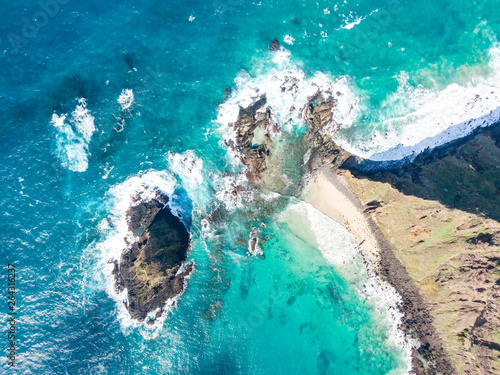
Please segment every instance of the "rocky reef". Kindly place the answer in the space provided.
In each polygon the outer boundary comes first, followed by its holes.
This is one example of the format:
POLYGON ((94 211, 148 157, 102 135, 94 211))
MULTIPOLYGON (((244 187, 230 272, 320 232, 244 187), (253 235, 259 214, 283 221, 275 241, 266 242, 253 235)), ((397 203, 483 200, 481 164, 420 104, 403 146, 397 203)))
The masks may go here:
POLYGON ((132 318, 138 320, 144 320, 150 312, 157 310, 156 316, 147 322, 151 324, 162 315, 166 303, 178 296, 183 292, 186 279, 193 271, 193 263, 186 263, 187 255, 190 245, 190 234, 179 218, 172 213, 167 205, 169 198, 158 190, 153 198, 144 200, 137 196, 136 201, 127 213, 127 217, 129 229, 138 240, 125 249, 121 257, 120 262, 116 262, 114 271, 117 289, 120 292, 126 289, 128 300, 126 306, 132 318))
POLYGON ((247 177, 250 182, 254 184, 258 182, 267 168, 266 162, 266 158, 269 154, 269 149, 266 143, 270 140, 268 127, 272 125, 271 114, 270 109, 265 107, 267 101, 265 96, 261 96, 252 104, 245 108, 240 107, 238 119, 232 126, 236 134, 236 142, 230 141, 226 142, 226 145, 235 151, 240 157, 242 162, 247 168, 247 177), (254 141, 257 131, 263 134, 259 143, 254 141))
MULTIPOLYGON (((261 182, 265 176, 266 172, 272 173, 281 167, 282 155, 275 155, 279 152, 273 137, 280 133, 280 127, 273 119, 272 109, 267 106, 266 96, 262 95, 246 108, 240 107, 239 115, 237 121, 231 125, 235 133, 235 140, 226 141, 226 145, 236 153, 246 168, 246 175, 250 183, 255 186, 262 186, 261 182), (273 170, 269 171, 270 165, 273 170)), ((311 97, 300 111, 302 117, 307 125, 308 131, 295 147, 305 150, 313 144, 318 148, 320 144, 325 151, 329 148, 324 143, 331 139, 322 133, 326 126, 332 127, 334 132, 339 130, 341 125, 333 122, 333 114, 336 104, 336 99, 319 91, 311 97)), ((295 111, 295 108, 290 108, 290 111, 295 111)))

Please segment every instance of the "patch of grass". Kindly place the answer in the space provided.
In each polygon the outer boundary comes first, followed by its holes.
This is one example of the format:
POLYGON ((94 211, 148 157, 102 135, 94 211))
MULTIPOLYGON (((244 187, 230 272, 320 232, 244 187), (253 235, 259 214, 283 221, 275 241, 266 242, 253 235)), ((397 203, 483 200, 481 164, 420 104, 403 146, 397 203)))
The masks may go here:
POLYGON ((158 265, 154 263, 149 264, 143 263, 138 266, 137 276, 142 282, 147 284, 151 287, 158 285, 163 279, 163 275, 158 265))
POLYGON ((420 285, 420 287, 424 292, 430 296, 435 297, 439 294, 440 290, 434 279, 430 277, 426 277, 422 282, 420 285))
POLYGON ((453 231, 452 230, 453 226, 453 222, 447 222, 447 224, 441 229, 436 233, 432 233, 431 236, 424 240, 424 244, 428 245, 429 244, 439 241, 451 241, 455 239, 455 235, 453 231))

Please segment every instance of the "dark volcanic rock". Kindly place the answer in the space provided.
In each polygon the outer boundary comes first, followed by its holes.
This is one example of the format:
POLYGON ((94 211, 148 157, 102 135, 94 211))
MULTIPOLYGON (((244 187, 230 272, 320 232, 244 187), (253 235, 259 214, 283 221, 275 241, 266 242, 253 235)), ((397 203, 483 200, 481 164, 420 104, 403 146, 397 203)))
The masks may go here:
POLYGON ((269 48, 272 51, 278 51, 280 49, 280 45, 277 39, 274 39, 271 44, 269 48))
POLYGON ((190 245, 190 237, 188 231, 179 218, 172 214, 167 205, 168 197, 158 192, 155 198, 148 201, 142 201, 138 204, 130 208, 127 214, 130 231, 140 239, 124 251, 119 264, 115 264, 115 273, 118 291, 122 291, 126 288, 128 292, 128 309, 132 318, 139 320, 145 319, 148 313, 160 307, 159 317, 167 300, 177 296, 183 292, 185 279, 190 275, 193 269, 193 263, 184 265, 190 245))

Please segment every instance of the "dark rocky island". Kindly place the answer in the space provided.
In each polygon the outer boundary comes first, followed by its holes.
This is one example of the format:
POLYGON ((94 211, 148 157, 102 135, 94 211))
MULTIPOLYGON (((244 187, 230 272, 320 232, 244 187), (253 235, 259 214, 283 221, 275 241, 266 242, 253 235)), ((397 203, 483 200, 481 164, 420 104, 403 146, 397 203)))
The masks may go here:
POLYGON ((132 206, 127 213, 129 230, 140 239, 135 242, 123 252, 119 263, 115 263, 115 274, 118 292, 127 289, 128 295, 128 302, 126 306, 132 318, 138 320, 144 320, 150 312, 159 309, 155 317, 149 323, 160 317, 167 301, 178 296, 183 292, 186 279, 193 271, 193 262, 185 264, 190 245, 190 235, 185 226, 177 216, 173 215, 167 205, 170 198, 158 191, 155 197, 146 201, 140 201, 141 197, 135 197, 139 203, 132 206))

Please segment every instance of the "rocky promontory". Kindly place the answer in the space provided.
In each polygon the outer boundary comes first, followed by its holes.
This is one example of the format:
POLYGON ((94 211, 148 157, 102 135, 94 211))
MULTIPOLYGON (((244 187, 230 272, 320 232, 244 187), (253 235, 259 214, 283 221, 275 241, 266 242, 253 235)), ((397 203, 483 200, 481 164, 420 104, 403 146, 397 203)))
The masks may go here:
POLYGON ((414 371, 419 374, 500 374, 500 123, 487 127, 478 129, 468 136, 418 155, 415 159, 390 163, 364 160, 343 150, 330 140, 323 142, 316 138, 316 154, 322 163, 330 164, 336 172, 345 178, 353 192, 365 206, 365 211, 382 235, 381 241, 387 245, 382 254, 381 274, 395 287, 403 298, 406 330, 415 332, 422 345, 414 357, 414 371), (441 347, 440 340, 446 354, 434 349, 441 347))
POLYGON ((334 121, 337 102, 340 93, 318 91, 299 109, 292 106, 289 112, 298 111, 308 130, 298 136, 282 133, 274 118, 264 92, 245 108, 240 107, 238 119, 232 125, 236 137, 226 143, 240 158, 246 169, 246 174, 251 185, 288 195, 299 195, 303 186, 299 181, 287 190, 278 190, 276 181, 286 174, 290 177, 294 169, 286 170, 287 163, 301 163, 303 176, 310 176, 326 166, 345 180, 366 219, 368 230, 376 239, 381 254, 377 273, 393 286, 402 298, 403 330, 418 340, 420 346, 414 350, 412 371, 417 374, 500 374, 500 124, 478 129, 466 137, 422 153, 415 158, 392 162, 376 162, 355 156, 339 147, 331 137, 342 125, 334 121), (279 147, 284 138, 289 148, 279 147))
POLYGON ((132 318, 138 320, 144 320, 150 312, 159 309, 155 317, 147 323, 153 323, 162 313, 167 301, 175 298, 183 292, 186 279, 193 270, 193 263, 185 263, 190 246, 190 234, 179 218, 172 213, 168 206, 169 197, 157 190, 155 197, 142 201, 140 195, 136 197, 137 202, 127 211, 127 218, 129 229, 138 240, 124 251, 119 262, 115 262, 115 272, 117 291, 127 290, 128 303, 126 306, 132 318))

